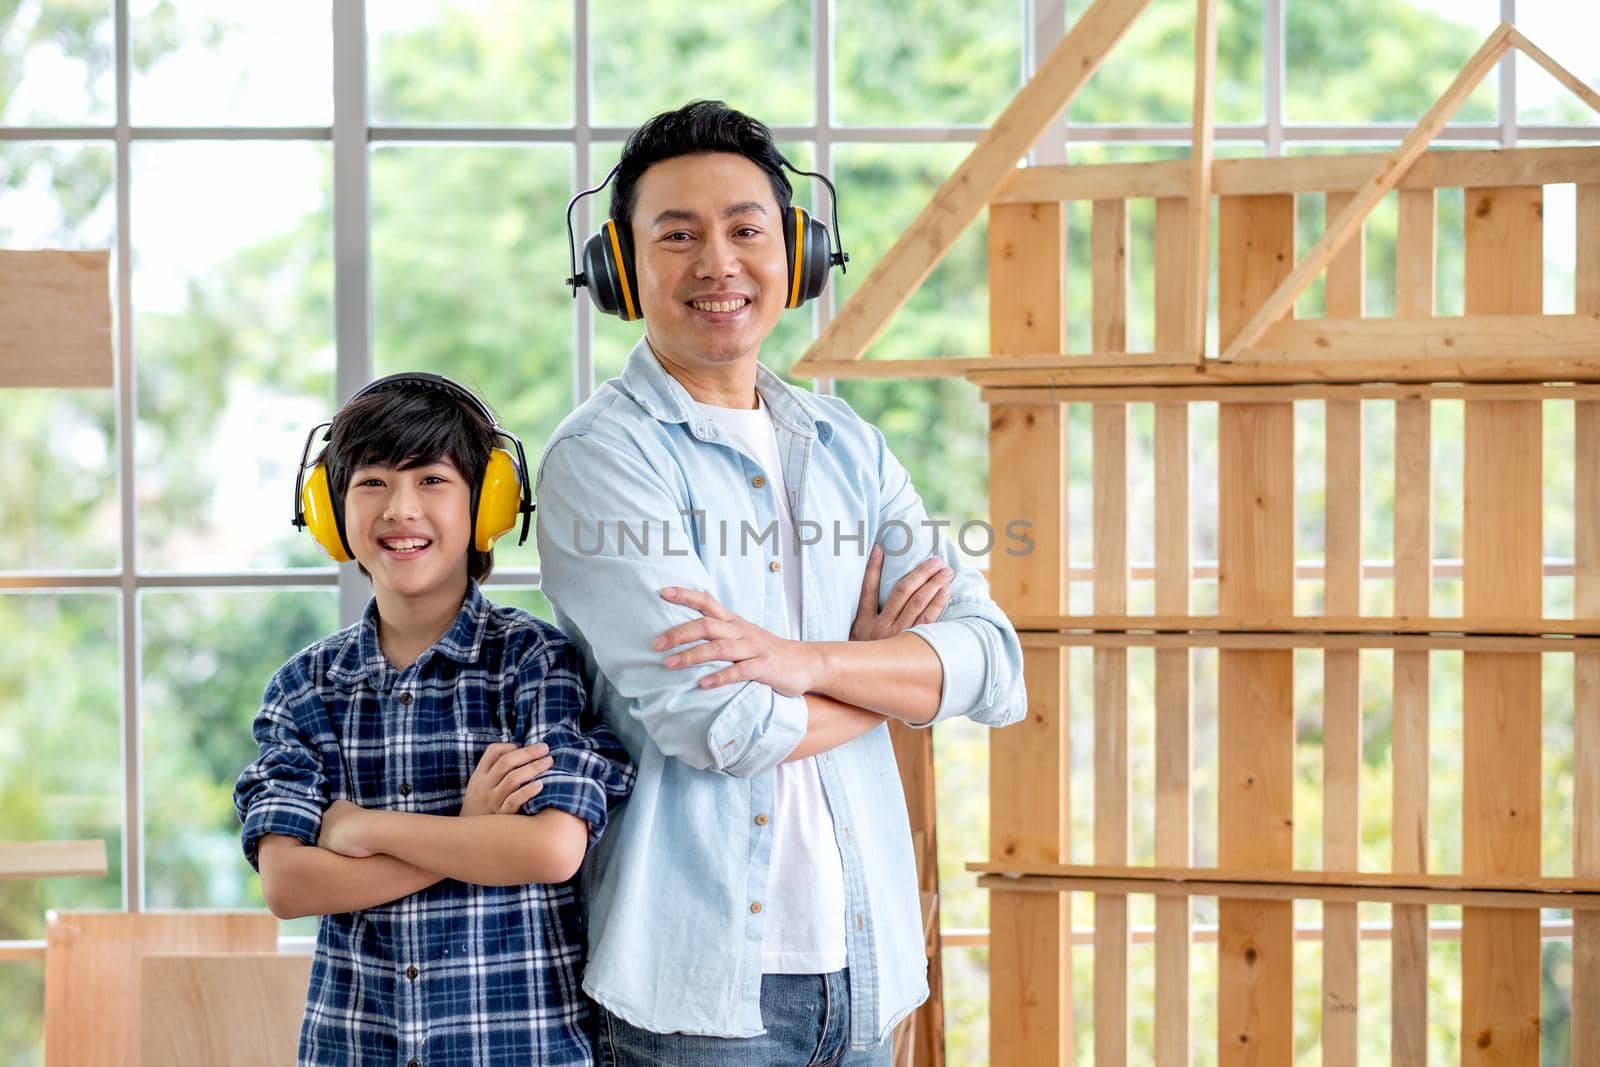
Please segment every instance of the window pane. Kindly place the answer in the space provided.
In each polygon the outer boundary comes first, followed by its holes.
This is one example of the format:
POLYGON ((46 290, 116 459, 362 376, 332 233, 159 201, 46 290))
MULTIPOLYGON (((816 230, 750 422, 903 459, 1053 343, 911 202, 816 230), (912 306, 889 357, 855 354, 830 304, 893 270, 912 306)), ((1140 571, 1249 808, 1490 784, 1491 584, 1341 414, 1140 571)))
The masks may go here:
POLYGON ((120 675, 118 595, 116 593, 0 594, 0 639, 7 653, 0 657, 0 841, 99 839, 105 841, 109 870, 106 876, 7 881, 0 896, 0 940, 44 938, 44 911, 49 908, 115 908, 121 905, 120 861, 123 789, 120 755, 120 675))
MULTIPOLYGON (((0 389, 0 499, 10 502, 5 523, 0 523, 0 569, 114 568, 119 555, 115 395, 110 389, 0 389)), ((0 248, 109 248, 114 242, 113 155, 109 146, 14 142, 0 154, 0 248)))
MULTIPOLYGON (((1600 5, 1571 3, 1566 0, 1519 0, 1516 10, 1516 25, 1532 42, 1592 88, 1600 87, 1600 56, 1592 45, 1600 39, 1600 5)), ((1516 91, 1518 122, 1532 124, 1600 124, 1600 112, 1596 112, 1531 59, 1519 52, 1516 61, 1516 91)))
POLYGON ((980 0, 960 6, 939 0, 898 3, 876 0, 835 5, 835 120, 844 125, 938 125, 988 122, 1010 102, 1020 85, 1022 16, 1017 0, 980 0))
MULTIPOLYGON (((1187 0, 1152 0, 1114 47, 1068 108, 1068 123, 1192 123, 1195 5, 1187 0)), ((1261 122, 1264 118, 1262 63, 1262 0, 1223 0, 1217 6, 1218 38, 1215 95, 1215 120, 1224 123, 1261 122)), ((1069 0, 1069 19, 1075 21, 1089 8, 1089 0, 1069 0)))
POLYGON ((386 0, 367 6, 372 115, 379 123, 487 125, 512 124, 566 124, 573 120, 572 5, 516 3, 511 0, 386 0))
MULTIPOLYGON (((835 281, 838 305, 865 282, 872 269, 928 203, 938 188, 972 150, 969 144, 903 145, 845 144, 834 146, 835 180, 840 196, 840 221, 845 248, 852 257, 849 273, 835 281)), ((919 358, 980 355, 988 350, 986 228, 982 215, 956 242, 868 351, 874 357, 919 358)))
POLYGON ((239 773, 258 753, 250 731, 268 680, 293 653, 338 629, 336 591, 314 590, 183 592, 147 592, 140 595, 142 651, 141 699, 144 767, 146 906, 154 909, 263 907, 258 880, 242 855, 231 793, 239 773))
POLYGON ((332 14, 329 0, 284 0, 271 4, 241 4, 223 0, 130 0, 131 32, 135 69, 129 94, 133 121, 145 125, 327 125, 332 120, 332 14))
POLYGON ((81 124, 110 124, 114 117, 114 66, 112 6, 109 0, 40 0, 34 3, 6 4, 7 25, 0 29, 0 125, 81 124))
POLYGON ((0 1061, 20 1067, 38 1067, 43 1061, 43 1038, 44 960, 0 960, 0 997, 10 1007, 0 1018, 0 1061))
POLYGON ((811 122, 814 112, 811 7, 809 0, 749 0, 733 17, 726 8, 687 0, 661 0, 645 5, 617 0, 595 0, 591 5, 590 53, 593 63, 593 119, 597 124, 635 126, 656 113, 701 98, 721 99, 770 125, 811 122))
MULTIPOLYGON (((532 466, 573 399, 573 301, 562 283, 569 270, 564 242, 554 239, 571 186, 572 158, 569 148, 387 147, 372 153, 376 369, 379 374, 421 369, 445 374, 480 392, 506 427, 522 438, 532 466)), ((496 547, 497 566, 532 566, 537 558, 532 534, 520 549, 509 534, 496 547)))
POLYGON ((308 429, 329 416, 333 395, 331 219, 327 146, 287 143, 133 145, 134 288, 138 411, 137 465, 141 562, 155 569, 196 570, 266 568, 327 562, 318 547, 290 525, 295 470, 308 429))
MULTIPOLYGON (((1286 38, 1286 116, 1290 121, 1356 123, 1374 121, 1414 123, 1429 109, 1499 22, 1499 5, 1493 0, 1463 0, 1447 5, 1429 0, 1351 0, 1335 4, 1309 0, 1285 0, 1286 38)), ((1491 71, 1458 110, 1452 122, 1495 122, 1498 96, 1498 76, 1491 71)))

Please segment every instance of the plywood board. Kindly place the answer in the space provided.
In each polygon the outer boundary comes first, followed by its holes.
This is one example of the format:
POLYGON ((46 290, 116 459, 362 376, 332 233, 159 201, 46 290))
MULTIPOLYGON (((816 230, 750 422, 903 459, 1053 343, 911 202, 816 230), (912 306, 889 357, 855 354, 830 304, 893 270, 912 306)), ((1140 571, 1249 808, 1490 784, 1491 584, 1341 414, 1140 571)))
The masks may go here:
POLYGON ((301 1021, 305 1011, 312 956, 271 953, 145 956, 140 974, 141 1064, 169 1067, 210 1067, 224 1063, 232 1067, 282 1067, 295 1061, 301 1021))
POLYGON ((0 251, 0 387, 108 388, 114 383, 108 253, 104 251, 0 251))

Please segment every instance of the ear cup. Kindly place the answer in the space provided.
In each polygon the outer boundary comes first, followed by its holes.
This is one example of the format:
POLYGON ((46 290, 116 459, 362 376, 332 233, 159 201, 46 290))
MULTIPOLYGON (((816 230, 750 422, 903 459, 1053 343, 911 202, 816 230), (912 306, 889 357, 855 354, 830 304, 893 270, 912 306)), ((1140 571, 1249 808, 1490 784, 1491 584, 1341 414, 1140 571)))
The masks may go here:
POLYGON ((617 316, 628 322, 640 318, 631 236, 625 229, 608 218, 599 231, 586 241, 583 248, 582 270, 587 280, 587 288, 595 305, 601 312, 617 316))
POLYGON ((516 463, 506 449, 498 448, 492 450, 478 494, 474 527, 474 547, 481 552, 491 551, 496 540, 515 526, 522 511, 522 483, 516 463))
POLYGON ((828 231, 825 225, 812 217, 800 206, 791 206, 791 216, 785 229, 789 290, 786 307, 792 309, 820 296, 825 288, 832 263, 828 231))
POLYGON ((342 522, 331 495, 327 471, 324 465, 316 464, 306 478, 302 489, 301 508, 305 526, 331 559, 340 563, 350 561, 353 557, 342 531, 342 522))

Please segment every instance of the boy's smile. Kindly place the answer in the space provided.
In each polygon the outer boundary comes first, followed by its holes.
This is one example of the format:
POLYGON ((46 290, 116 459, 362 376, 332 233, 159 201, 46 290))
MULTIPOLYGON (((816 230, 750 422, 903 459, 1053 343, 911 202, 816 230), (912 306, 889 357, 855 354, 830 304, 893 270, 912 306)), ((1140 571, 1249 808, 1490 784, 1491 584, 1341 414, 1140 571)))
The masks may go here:
POLYGON ((381 612, 409 601, 417 606, 439 593, 458 602, 465 588, 467 555, 471 540, 470 486, 449 458, 402 469, 380 463, 353 470, 345 500, 345 527, 353 554, 370 574, 381 612))

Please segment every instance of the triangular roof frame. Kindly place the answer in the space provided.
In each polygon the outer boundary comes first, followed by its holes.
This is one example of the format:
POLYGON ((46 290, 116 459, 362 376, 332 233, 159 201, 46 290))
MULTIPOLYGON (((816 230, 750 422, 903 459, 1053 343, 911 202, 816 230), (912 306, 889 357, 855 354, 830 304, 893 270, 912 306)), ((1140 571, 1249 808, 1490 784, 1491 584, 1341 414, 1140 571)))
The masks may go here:
MULTIPOLYGON (((1098 0, 1072 28, 965 159, 790 371, 797 377, 827 377, 830 371, 856 363, 977 215, 1043 131, 1079 90, 1150 0, 1098 0)), ((1513 47, 1525 53, 1598 113, 1600 95, 1506 22, 1495 28, 1442 95, 1329 224, 1320 238, 1221 353, 1221 360, 1251 359, 1250 349, 1353 236, 1386 193, 1394 188, 1492 67, 1513 47)), ((1196 360, 1205 361, 1203 337, 1209 250, 1209 210, 1195 210, 1196 205, 1210 206, 1216 19, 1216 0, 1198 0, 1189 248, 1185 346, 1196 360)))

